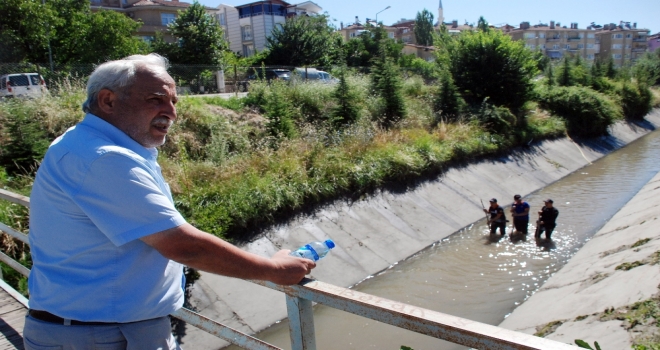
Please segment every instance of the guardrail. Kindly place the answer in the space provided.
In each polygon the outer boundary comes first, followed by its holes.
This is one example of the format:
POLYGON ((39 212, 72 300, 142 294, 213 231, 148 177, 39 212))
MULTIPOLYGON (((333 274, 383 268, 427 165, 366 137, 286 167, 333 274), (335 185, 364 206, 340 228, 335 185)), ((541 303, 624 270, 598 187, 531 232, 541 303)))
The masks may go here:
MULTIPOLYGON (((321 304, 401 328, 477 349, 502 350, 508 349, 531 350, 535 349, 552 350, 561 350, 576 349, 571 345, 510 330, 410 305, 311 279, 305 279, 297 285, 284 286, 262 281, 251 282, 285 293, 290 328, 291 346, 293 350, 316 350, 313 316, 313 303, 321 304)), ((226 341, 246 349, 255 350, 270 350, 281 349, 242 332, 221 324, 189 309, 182 308, 171 315, 226 341)), ((0 189, 0 198, 29 208, 30 198, 0 189)), ((0 260, 28 278, 29 270, 10 257, 0 252, 0 260)), ((29 244, 27 235, 0 223, 0 230, 24 243, 29 244)), ((0 287, 7 288, 4 283, 0 283, 0 287)))

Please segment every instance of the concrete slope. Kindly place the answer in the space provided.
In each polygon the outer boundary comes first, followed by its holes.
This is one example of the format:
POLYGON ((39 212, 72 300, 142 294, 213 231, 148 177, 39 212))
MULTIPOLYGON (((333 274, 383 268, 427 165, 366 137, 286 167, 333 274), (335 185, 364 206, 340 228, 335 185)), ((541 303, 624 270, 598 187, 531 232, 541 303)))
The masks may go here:
POLYGON ((632 338, 621 320, 601 320, 601 313, 610 308, 618 309, 652 297, 659 292, 660 268, 653 262, 653 255, 660 251, 660 237, 658 230, 660 211, 660 172, 650 181, 588 242, 582 247, 560 271, 555 274, 533 295, 499 325, 505 328, 535 334, 549 324, 558 321, 563 322, 547 338, 573 344, 575 339, 582 339, 592 344, 597 340, 603 349, 631 349, 632 338), (642 262, 646 264, 627 270, 615 268, 625 263, 642 262), (647 243, 641 244, 646 239, 650 239, 647 243))
MULTIPOLYGON (((435 180, 427 182, 405 193, 380 192, 361 201, 349 203, 340 201, 317 211, 315 215, 296 219, 285 225, 274 229, 242 248, 268 257, 281 248, 294 249, 311 241, 331 238, 338 244, 331 254, 319 263, 311 277, 340 286, 350 286, 412 255, 483 217, 481 202, 494 197, 507 204, 515 193, 526 195, 558 180, 608 153, 625 145, 649 132, 650 128, 660 126, 660 109, 647 116, 648 128, 622 123, 612 126, 611 135, 578 145, 567 138, 542 142, 504 157, 482 161, 462 168, 451 169, 435 180)), ((280 293, 240 280, 203 273, 193 290, 192 304, 204 315, 237 329, 250 333, 255 333, 286 317, 285 297, 280 293)), ((218 339, 189 326, 183 341, 186 348, 203 349, 217 349, 227 344, 218 339)))

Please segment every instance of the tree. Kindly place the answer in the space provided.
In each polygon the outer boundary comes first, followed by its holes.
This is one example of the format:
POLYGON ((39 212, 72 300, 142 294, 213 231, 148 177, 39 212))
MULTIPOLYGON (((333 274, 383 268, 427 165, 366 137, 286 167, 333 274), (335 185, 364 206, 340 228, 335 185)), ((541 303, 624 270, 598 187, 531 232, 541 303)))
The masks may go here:
POLYGON ((337 61, 339 49, 341 44, 341 39, 335 31, 327 22, 327 15, 310 17, 306 16, 297 16, 288 20, 281 26, 276 26, 267 40, 268 53, 265 60, 266 64, 275 65, 306 66, 312 65, 329 66, 337 61))
POLYGON ((433 46, 433 19, 434 17, 432 13, 425 9, 420 13, 419 11, 417 14, 414 26, 414 34, 418 45, 429 46, 433 46))
POLYGON ((338 101, 336 106, 332 111, 332 124, 338 126, 350 124, 354 122, 359 118, 360 110, 359 96, 354 90, 346 81, 346 70, 345 67, 338 73, 339 82, 332 96, 338 101))
POLYGON ((449 74, 446 74, 441 77, 437 93, 434 97, 434 111, 439 117, 443 117, 450 121, 456 121, 460 116, 464 107, 465 103, 459 93, 457 88, 449 74))
POLYGON ((557 80, 558 85, 561 86, 571 86, 573 85, 573 81, 571 73, 571 69, 570 60, 566 57, 565 57, 561 68, 561 72, 558 79, 557 80))
POLYGON ((48 46, 50 45, 54 62, 58 64, 87 63, 96 63, 147 51, 147 45, 132 35, 141 25, 122 14, 112 11, 102 11, 91 13, 88 0, 50 0, 44 3, 32 0, 8 0, 0 2, 0 30, 0 46, 12 53, 11 61, 29 61, 37 63, 48 62, 48 46))
POLYGON ((55 15, 51 8, 43 5, 39 2, 26 0, 4 0, 0 2, 0 36, 0 59, 4 62, 20 62, 26 60, 34 62, 48 62, 48 56, 47 45, 48 39, 48 31, 49 23, 54 23, 55 15))
POLYGON ((483 16, 481 16, 478 21, 477 27, 479 31, 486 32, 490 31, 490 28, 488 23, 483 16))
POLYGON ((196 1, 184 11, 179 13, 179 16, 168 27, 168 33, 178 40, 174 43, 165 43, 162 37, 158 37, 153 46, 155 52, 159 53, 167 57, 173 63, 200 65, 209 65, 216 66, 221 64, 223 59, 223 53, 228 47, 221 28, 213 17, 207 13, 204 6, 196 1))
POLYGON ((386 56, 396 61, 402 56, 401 52, 404 45, 388 37, 386 30, 380 26, 373 26, 368 24, 365 31, 356 38, 349 40, 343 47, 344 60, 348 66, 355 67, 369 67, 372 65, 374 58, 379 56, 382 48, 386 56))
POLYGON ((390 128, 397 122, 404 118, 406 114, 405 104, 402 91, 402 84, 400 76, 400 71, 391 58, 387 57, 384 44, 381 49, 381 53, 374 63, 371 76, 372 80, 372 88, 380 98, 382 105, 382 115, 377 116, 381 125, 386 128, 390 128))
POLYGON ((486 32, 478 31, 476 32, 464 32, 451 42, 447 50, 448 58, 441 60, 448 65, 454 81, 463 96, 470 105, 480 105, 485 98, 489 98, 489 103, 498 106, 504 106, 514 110, 523 106, 531 97, 533 90, 532 79, 537 72, 537 63, 534 59, 532 52, 525 48, 521 42, 513 41, 509 36, 497 31, 486 32))

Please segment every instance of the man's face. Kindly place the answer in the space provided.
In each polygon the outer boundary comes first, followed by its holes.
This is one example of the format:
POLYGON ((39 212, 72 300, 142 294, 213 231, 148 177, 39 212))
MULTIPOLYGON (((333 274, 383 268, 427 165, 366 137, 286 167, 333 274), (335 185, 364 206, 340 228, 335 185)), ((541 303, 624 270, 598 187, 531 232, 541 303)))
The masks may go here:
POLYGON ((496 208, 498 206, 497 202, 490 202, 490 207, 492 208, 496 208))
POLYGON ((117 102, 116 113, 113 117, 114 125, 144 147, 149 148, 160 146, 164 144, 169 128, 177 118, 175 105, 178 100, 174 81, 164 70, 155 70, 141 69, 136 74, 134 85, 120 93, 117 102))

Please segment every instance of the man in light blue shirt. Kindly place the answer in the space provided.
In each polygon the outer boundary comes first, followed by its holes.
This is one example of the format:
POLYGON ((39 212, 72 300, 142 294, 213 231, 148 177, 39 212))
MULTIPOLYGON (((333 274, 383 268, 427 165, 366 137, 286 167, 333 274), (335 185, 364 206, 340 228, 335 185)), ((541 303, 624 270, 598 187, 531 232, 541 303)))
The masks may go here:
POLYGON ((288 256, 288 250, 282 250, 269 259, 246 252, 210 234, 200 231, 188 224, 174 206, 170 191, 157 162, 157 147, 164 143, 168 130, 176 119, 176 90, 174 82, 167 72, 166 59, 153 54, 146 56, 138 55, 100 65, 91 75, 87 87, 88 98, 82 107, 87 114, 84 120, 53 142, 39 168, 31 194, 30 241, 33 264, 29 280, 30 299, 24 334, 25 348, 34 348, 62 346, 67 349, 87 349, 103 345, 110 349, 178 349, 170 330, 168 315, 181 307, 184 299, 182 264, 201 270, 238 278, 268 280, 280 284, 296 284, 315 266, 314 262, 288 256))

